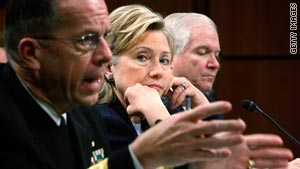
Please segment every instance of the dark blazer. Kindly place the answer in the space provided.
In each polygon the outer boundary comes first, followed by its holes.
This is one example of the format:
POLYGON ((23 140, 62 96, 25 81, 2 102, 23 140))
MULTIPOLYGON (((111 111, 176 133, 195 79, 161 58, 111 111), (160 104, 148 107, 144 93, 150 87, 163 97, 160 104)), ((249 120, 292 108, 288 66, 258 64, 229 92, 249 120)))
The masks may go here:
MULTIPOLYGON (((91 164, 92 152, 103 147, 106 157, 111 155, 106 136, 106 131, 101 118, 94 107, 80 107, 75 109, 68 113, 68 121, 69 135, 64 134, 62 131, 54 122, 32 98, 19 81, 16 76, 13 70, 9 64, 0 64, 0 131, 1 135, 0 144, 0 157, 1 161, 0 166, 1 169, 18 169, 22 168, 27 169, 87 169, 91 164)), ((108 165, 110 169, 124 168, 133 168, 132 162, 127 146, 122 151, 109 158, 108 165)))
POLYGON ((138 136, 135 130, 131 121, 130 120, 126 110, 117 98, 115 101, 107 105, 99 104, 97 106, 106 126, 108 138, 110 146, 112 153, 116 153, 120 151, 120 150, 128 145, 138 136))
MULTIPOLYGON (((116 100, 107 105, 101 104, 97 105, 98 109, 101 110, 100 113, 103 118, 105 125, 107 129, 109 143, 113 154, 118 153, 125 147, 133 141, 138 136, 128 115, 126 110, 117 98, 116 100)), ((149 126, 146 120, 142 120, 141 125, 143 131, 148 130, 149 126)), ((175 169, 188 169, 187 165, 184 165, 179 167, 175 167, 175 169)), ((178 109, 183 110, 182 108, 177 109, 180 110, 178 109)))

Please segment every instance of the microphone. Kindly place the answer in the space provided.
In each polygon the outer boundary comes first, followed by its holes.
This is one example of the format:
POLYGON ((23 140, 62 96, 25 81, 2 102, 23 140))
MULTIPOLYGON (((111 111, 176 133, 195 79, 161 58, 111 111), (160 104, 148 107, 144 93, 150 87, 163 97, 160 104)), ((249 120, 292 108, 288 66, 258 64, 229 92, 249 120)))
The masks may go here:
POLYGON ((242 105, 245 109, 249 111, 258 113, 264 116, 269 120, 282 132, 292 141, 299 147, 300 147, 300 142, 290 134, 284 129, 270 116, 259 108, 253 101, 246 99, 242 101, 242 105))

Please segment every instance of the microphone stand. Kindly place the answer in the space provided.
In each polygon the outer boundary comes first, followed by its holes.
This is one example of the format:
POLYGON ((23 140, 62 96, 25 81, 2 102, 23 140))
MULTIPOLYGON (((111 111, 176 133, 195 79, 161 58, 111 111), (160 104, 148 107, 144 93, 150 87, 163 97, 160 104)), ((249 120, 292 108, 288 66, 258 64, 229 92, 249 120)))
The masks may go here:
POLYGON ((300 147, 300 142, 289 133, 283 128, 270 116, 259 108, 253 101, 249 100, 248 101, 247 99, 242 102, 243 107, 249 111, 255 112, 260 114, 264 116, 269 120, 282 132, 295 144, 299 147, 300 147))

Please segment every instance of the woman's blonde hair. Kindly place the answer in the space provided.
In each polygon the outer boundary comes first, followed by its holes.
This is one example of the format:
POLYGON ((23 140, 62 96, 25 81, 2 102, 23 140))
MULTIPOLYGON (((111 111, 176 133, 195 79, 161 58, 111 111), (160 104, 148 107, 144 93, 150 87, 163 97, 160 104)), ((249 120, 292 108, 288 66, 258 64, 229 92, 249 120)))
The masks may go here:
MULTIPOLYGON (((132 48, 140 39, 145 32, 149 30, 154 30, 161 31, 166 37, 169 44, 172 58, 173 60, 174 50, 174 45, 173 39, 170 33, 165 26, 164 19, 160 14, 154 12, 150 9, 142 5, 135 4, 133 5, 129 5, 120 7, 111 12, 110 16, 111 28, 112 33, 116 36, 115 42, 112 48, 113 57, 111 63, 113 65, 117 64, 119 58, 122 53, 132 48)), ((101 90, 99 94, 99 103, 105 104, 109 103, 116 98, 112 88, 113 83, 109 82, 107 78, 104 79, 101 90)))

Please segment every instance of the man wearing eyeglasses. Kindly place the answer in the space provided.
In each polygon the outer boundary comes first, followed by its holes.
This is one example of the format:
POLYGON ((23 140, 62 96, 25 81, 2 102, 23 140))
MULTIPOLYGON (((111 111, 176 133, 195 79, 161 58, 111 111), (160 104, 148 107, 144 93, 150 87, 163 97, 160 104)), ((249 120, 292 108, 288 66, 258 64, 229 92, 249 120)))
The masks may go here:
POLYGON ((112 58, 109 47, 113 47, 114 37, 110 32, 110 27, 107 8, 104 0, 9 0, 6 11, 4 40, 9 63, 0 65, 0 155, 1 159, 0 168, 5 169, 83 169, 97 163, 96 168, 127 168, 155 168, 159 166, 174 166, 196 161, 210 161, 225 158, 230 155, 230 150, 226 147, 235 145, 243 141, 240 134, 246 126, 239 120, 233 120, 211 123, 196 123, 201 119, 220 112, 228 112, 232 106, 226 102, 220 102, 197 107, 164 120, 141 135, 131 144, 117 155, 110 156, 109 146, 105 137, 106 133, 100 115, 94 111, 93 106, 98 99, 98 93, 101 87, 106 65, 112 58), (201 134, 217 133, 222 131, 231 132, 225 137, 211 137, 206 143, 200 139, 201 134))
MULTIPOLYGON (((106 6, 103 0, 91 0, 81 4, 74 0, 11 0, 6 7, 6 16, 4 29, 4 37, 9 64, 1 65, 0 69, 0 120, 2 138, 0 142, 0 151, 1 161, 0 168, 49 169, 74 169, 87 168, 98 160, 109 155, 109 151, 104 151, 108 146, 105 140, 101 124, 91 110, 80 106, 90 106, 98 100, 98 93, 104 73, 105 66, 111 58, 111 52, 105 38, 110 30, 106 6), (65 114, 75 107, 79 107, 71 113, 65 114), (89 120, 95 123, 90 123, 89 120)), ((130 156, 124 156, 124 161, 128 159, 130 164, 130 156)))

